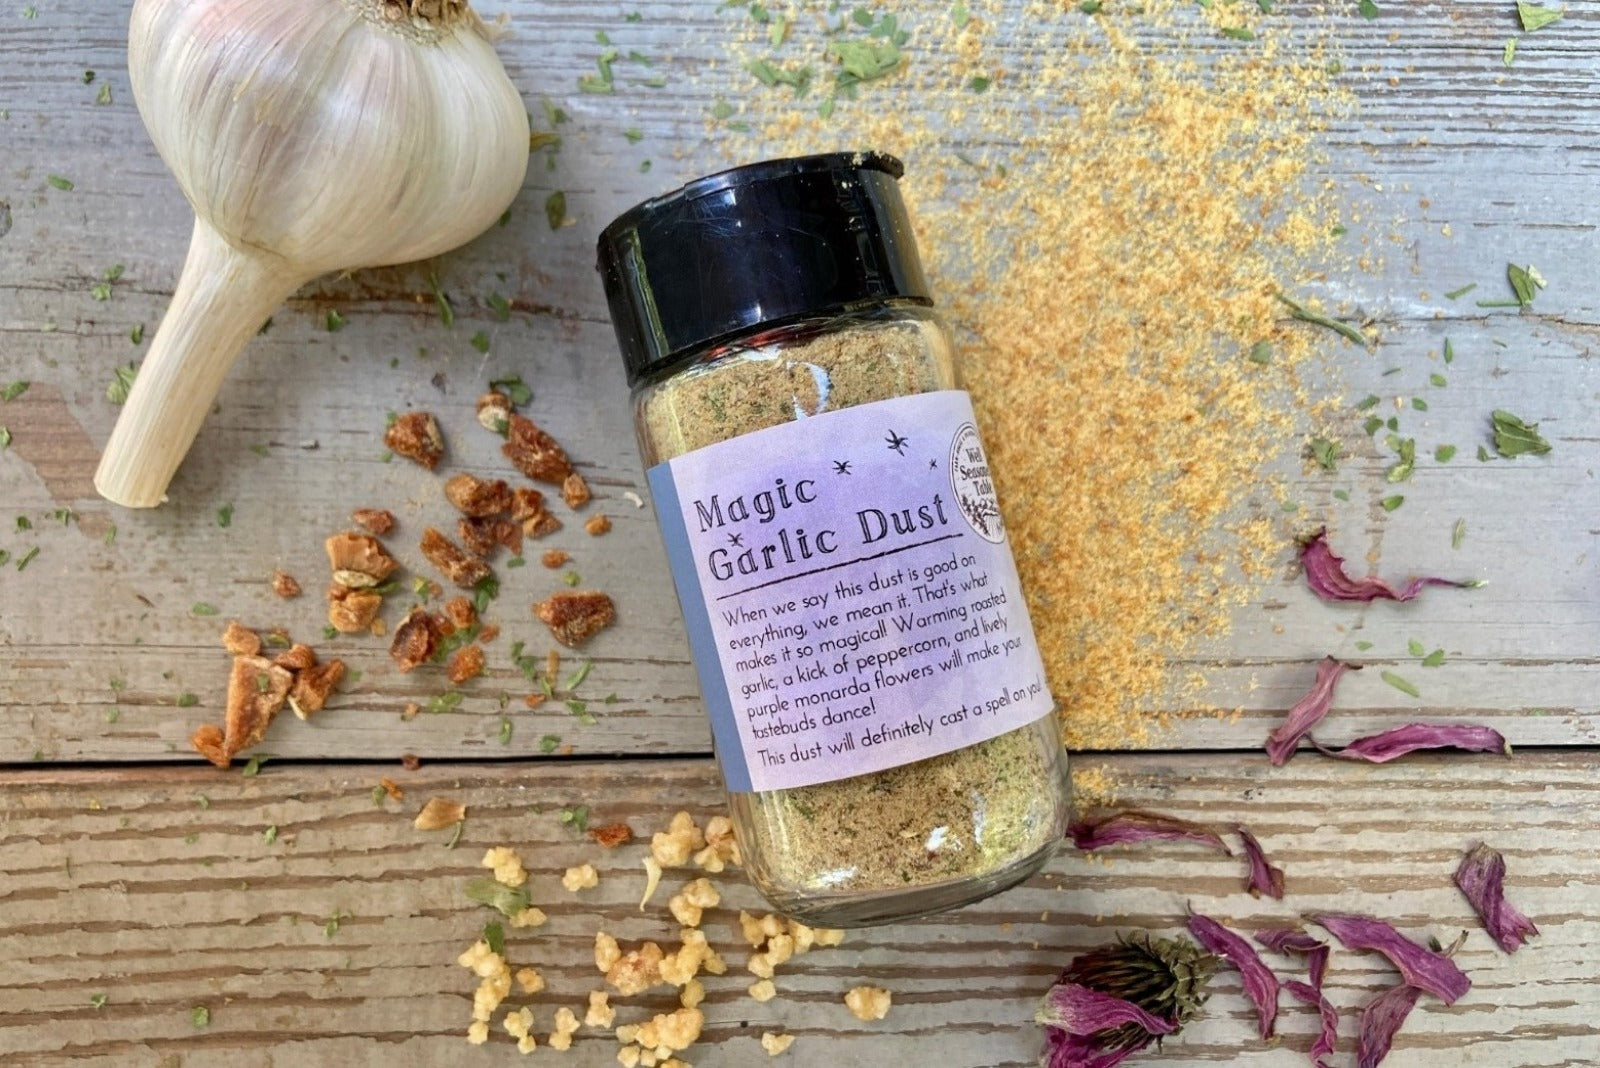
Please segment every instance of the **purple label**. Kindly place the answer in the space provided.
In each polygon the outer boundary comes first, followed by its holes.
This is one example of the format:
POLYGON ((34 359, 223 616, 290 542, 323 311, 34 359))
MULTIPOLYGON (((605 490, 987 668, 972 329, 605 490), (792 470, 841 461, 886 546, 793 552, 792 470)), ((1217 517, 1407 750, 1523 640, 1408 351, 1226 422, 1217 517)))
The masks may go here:
POLYGON ((1054 709, 967 393, 946 391, 880 401, 777 426, 686 454, 650 470, 657 508, 728 787, 739 792, 799 787, 871 773, 963 748, 1031 723, 1054 709))

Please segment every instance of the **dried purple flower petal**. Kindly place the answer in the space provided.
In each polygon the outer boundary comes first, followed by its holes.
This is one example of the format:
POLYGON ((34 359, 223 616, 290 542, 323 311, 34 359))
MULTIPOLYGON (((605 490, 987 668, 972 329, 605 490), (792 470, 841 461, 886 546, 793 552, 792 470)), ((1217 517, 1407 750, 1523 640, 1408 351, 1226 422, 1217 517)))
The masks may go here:
POLYGON ((1280 767, 1292 756, 1300 740, 1319 723, 1330 711, 1336 684, 1346 670, 1359 670, 1358 666, 1345 663, 1330 656, 1319 662, 1314 687, 1290 709, 1283 723, 1268 735, 1266 749, 1273 764, 1280 767))
POLYGON ((1071 1035, 1086 1036, 1132 1023, 1153 1035, 1171 1034, 1176 1028, 1176 1024, 1150 1014, 1133 1002, 1076 983, 1062 982, 1053 985, 1044 997, 1035 1015, 1035 1022, 1063 1030, 1071 1035))
POLYGON ((1046 1068, 1111 1068, 1147 1045, 1157 1036, 1174 1033, 1177 1023, 1150 1014, 1137 1004, 1076 983, 1062 982, 1051 986, 1036 1012, 1035 1021, 1047 1027, 1046 1068), (1130 1025, 1145 1034, 1135 1042, 1108 1043, 1101 1037, 1130 1025))
POLYGON ((1328 1068, 1326 1058, 1332 1055, 1335 1049, 1337 1037, 1338 1013, 1321 992, 1320 985, 1314 986, 1295 980, 1286 980, 1283 985, 1293 997, 1305 1004, 1317 1008, 1321 1019, 1322 1032, 1309 1051, 1309 1058, 1314 1068, 1328 1068))
POLYGON ((1354 580, 1345 573, 1342 558, 1333 553, 1327 539, 1327 532, 1324 528, 1302 543, 1301 561, 1310 589, 1324 600, 1369 602, 1380 598, 1403 602, 1415 599, 1425 587, 1438 586, 1472 588, 1482 584, 1473 580, 1456 581, 1433 577, 1413 578, 1398 590, 1380 578, 1373 576, 1354 580))
POLYGON ((1540 934, 1535 924, 1505 900, 1503 884, 1507 868, 1502 854, 1483 843, 1477 843, 1464 856, 1455 874, 1455 881, 1477 913, 1490 937, 1508 954, 1513 953, 1530 937, 1540 934))
POLYGON ((1391 988, 1375 998, 1363 1008, 1360 1020, 1358 1046, 1358 1068, 1375 1068, 1389 1053, 1394 1037, 1414 1007, 1422 991, 1408 984, 1402 984, 1391 988))
POLYGON ((1284 871, 1271 864, 1257 839, 1244 826, 1236 826, 1235 830, 1242 842, 1249 866, 1246 888, 1251 895, 1257 897, 1264 896, 1280 900, 1284 897, 1284 871))
POLYGON ((1264 1039, 1272 1037, 1278 1008, 1279 983, 1275 975, 1263 962, 1247 941, 1208 917, 1191 913, 1188 922, 1188 929, 1205 949, 1226 959, 1240 972, 1245 992, 1257 1009, 1260 1036, 1264 1039))
MULTIPOLYGON (((1207 997, 1207 985, 1219 961, 1186 937, 1157 938, 1141 931, 1119 937, 1115 943, 1091 949, 1071 959, 1058 978, 1057 984, 1074 984, 1129 1001, 1156 1018, 1173 1022, 1174 1032, 1200 1015, 1207 997)), ((1052 1051, 1061 1046, 1060 1055, 1084 1058, 1089 1054, 1139 1050, 1149 1045, 1156 1036, 1133 1022, 1095 1033, 1089 1041, 1064 1042, 1064 1032, 1051 1031, 1052 1051)))
POLYGON ((1275 929, 1258 932, 1253 936, 1257 942, 1280 953, 1301 953, 1307 956, 1308 973, 1312 987, 1320 991, 1330 955, 1330 949, 1327 943, 1311 936, 1303 931, 1275 929))
POLYGON ((1472 752, 1496 752, 1509 756, 1512 748, 1502 734, 1489 727, 1467 724, 1435 724, 1413 723, 1377 734, 1356 739, 1341 749, 1331 751, 1312 740, 1319 750, 1326 755, 1343 759, 1384 763, 1419 750, 1451 748, 1472 752))
POLYGON ((1407 983, 1452 1004, 1471 988, 1470 980, 1453 961, 1411 941, 1388 923, 1369 916, 1353 914, 1325 913, 1307 917, 1330 932, 1346 947, 1353 950, 1371 950, 1381 953, 1396 966, 1407 983))
POLYGON ((1076 848, 1085 851, 1097 850, 1111 845, 1157 840, 1185 840, 1198 842, 1212 847, 1223 854, 1231 856, 1231 852, 1220 836, 1202 825, 1178 818, 1137 810, 1126 810, 1121 812, 1089 818, 1072 825, 1069 830, 1076 848))

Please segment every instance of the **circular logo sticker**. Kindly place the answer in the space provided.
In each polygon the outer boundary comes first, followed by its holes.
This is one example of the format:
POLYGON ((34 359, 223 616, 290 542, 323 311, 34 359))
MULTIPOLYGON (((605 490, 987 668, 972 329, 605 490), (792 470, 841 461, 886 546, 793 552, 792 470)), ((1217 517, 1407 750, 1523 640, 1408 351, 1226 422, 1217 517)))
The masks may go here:
POLYGON ((1005 530, 985 453, 976 426, 968 421, 958 428, 953 438, 948 466, 953 497, 961 514, 974 532, 987 541, 998 545, 1005 540, 1005 530))

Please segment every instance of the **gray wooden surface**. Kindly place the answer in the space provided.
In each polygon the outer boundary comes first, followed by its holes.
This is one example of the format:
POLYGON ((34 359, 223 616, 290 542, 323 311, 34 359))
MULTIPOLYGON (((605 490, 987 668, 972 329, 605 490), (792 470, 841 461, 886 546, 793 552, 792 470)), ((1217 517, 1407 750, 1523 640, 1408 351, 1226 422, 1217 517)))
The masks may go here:
MULTIPOLYGON (((545 843, 555 830, 518 808, 612 794, 641 831, 669 815, 652 783, 695 807, 715 804, 707 734, 651 514, 623 497, 645 490, 591 249, 595 230, 624 206, 726 161, 705 117, 728 80, 718 4, 517 1, 501 53, 536 117, 546 97, 572 114, 555 170, 536 157, 508 224, 439 262, 324 280, 298 295, 244 354, 162 510, 130 514, 96 499, 89 478, 117 411, 103 397, 114 366, 141 356, 128 331, 159 322, 187 241, 189 210, 144 136, 123 72, 126 5, 40 0, 33 19, 0 12, 0 379, 34 383, 0 411, 14 441, 0 456, 0 549, 41 551, 24 572, 0 567, 0 862, 0 1055, 27 1064, 430 1064, 461 1055, 468 989, 450 960, 479 922, 453 891, 474 857, 444 853, 373 811, 366 791, 388 765, 330 770, 317 760, 387 762, 405 752, 450 762, 428 779, 456 783, 495 816, 471 823, 470 844, 545 843), (513 640, 545 648, 527 603, 561 586, 543 567, 505 570, 489 674, 456 710, 401 722, 400 709, 442 691, 438 677, 398 675, 376 639, 316 642, 362 673, 315 723, 279 722, 261 749, 306 763, 246 781, 196 769, 185 738, 199 719, 220 714, 225 676, 219 619, 321 634, 322 542, 357 504, 394 507, 402 526, 393 543, 410 565, 421 526, 447 518, 432 476, 381 457, 384 412, 427 407, 443 419, 453 452, 481 474, 503 469, 493 441, 471 423, 471 402, 489 379, 516 370, 535 388, 534 415, 568 447, 616 529, 596 541, 572 525, 550 543, 571 551, 585 584, 616 594, 622 625, 595 641, 587 693, 617 695, 586 728, 559 706, 517 712, 510 744, 500 745, 500 699, 528 689, 507 658, 513 640), (574 91, 599 51, 594 31, 662 58, 667 87, 596 98, 574 91), (679 756, 683 761, 567 763, 537 751, 549 733, 584 757, 679 756), (298 831, 279 858, 243 844, 274 821, 298 831), (355 912, 334 943, 288 918, 355 912), (308 595, 280 602, 265 585, 275 567, 298 574, 308 595), (428 293, 430 270, 452 299, 458 322, 444 330, 428 293), (574 224, 551 231, 541 205, 560 188, 574 224), (89 292, 113 263, 126 267, 105 303, 89 292), (213 1003, 214 1026, 195 1033, 186 1006, 213 1003), (495 291, 515 302, 509 322, 497 322, 486 300, 495 291), (180 800, 199 790, 219 802, 208 816, 180 800), (323 328, 330 308, 349 322, 338 334, 323 328)), ((1346 679, 1330 742, 1416 717, 1471 717, 1542 753, 1374 770, 1307 761, 1270 774, 1252 756, 1116 757, 1111 763, 1138 781, 1130 800, 1254 824, 1292 873, 1314 873, 1306 902, 1361 907, 1417 925, 1467 923, 1447 874, 1471 837, 1501 835, 1545 939, 1509 961, 1469 941, 1475 993, 1452 1010, 1426 1004, 1401 1037, 1393 1064, 1597 1064, 1592 784, 1600 714, 1600 466, 1596 194, 1600 170, 1600 14, 1578 2, 1550 29, 1519 35, 1506 0, 1445 3, 1384 3, 1376 21, 1333 12, 1360 112, 1335 120, 1323 169, 1351 201, 1351 252, 1371 255, 1367 269, 1331 272, 1320 295, 1383 336, 1372 354, 1328 340, 1327 393, 1427 396, 1429 412, 1409 418, 1420 455, 1402 510, 1381 511, 1383 459, 1356 429, 1338 476, 1288 471, 1304 514, 1336 516, 1339 550, 1357 564, 1374 552, 1389 577, 1432 572, 1489 580, 1486 587, 1368 609, 1318 604, 1285 558, 1281 580, 1238 611, 1229 643, 1203 655, 1207 703, 1242 715, 1186 717, 1154 744, 1175 750, 1254 750, 1327 652, 1402 671, 1423 689, 1411 700, 1368 671, 1346 679), (1479 464, 1472 455, 1496 406, 1541 423, 1551 456, 1479 464), (1551 281, 1530 310, 1480 310, 1476 299, 1504 297, 1505 262, 1534 263, 1551 281), (1425 385, 1446 337, 1457 354, 1446 390, 1425 385), (1450 655, 1438 671, 1416 667, 1411 637, 1450 655), (1433 462, 1434 444, 1461 446, 1451 465, 1433 462), (1522 39, 1512 68, 1499 58, 1507 37, 1522 39), (1459 551, 1449 547, 1458 516, 1469 529, 1459 551)), ((762 1009, 728 989, 712 996, 713 1041, 691 1052, 696 1065, 749 1063, 752 1029, 780 1021, 803 1036, 789 1057, 798 1064, 1028 1063, 1036 1041, 1027 1006, 1059 963, 1115 926, 1176 923, 1183 887, 1225 894, 1231 867, 1160 849, 1090 869, 1068 856, 1031 887, 953 916, 867 935, 797 971, 794 992, 762 1009), (902 1011, 869 1028, 835 1011, 835 987, 860 980, 893 986, 902 1011)), ((1305 1022, 1292 1014, 1282 1048, 1238 1051, 1246 1011, 1225 977, 1214 1015, 1163 1055, 1169 1063, 1303 1064, 1305 1022)), ((595 922, 642 932, 626 891, 607 881, 593 914, 572 914, 555 945, 575 956, 595 922)), ((1345 956, 1334 990, 1346 1007, 1389 980, 1364 959, 1345 956)), ((611 1063, 610 1044, 585 1040, 574 1063, 611 1063)), ((1243 922, 1260 906, 1233 893, 1218 915, 1243 922)))

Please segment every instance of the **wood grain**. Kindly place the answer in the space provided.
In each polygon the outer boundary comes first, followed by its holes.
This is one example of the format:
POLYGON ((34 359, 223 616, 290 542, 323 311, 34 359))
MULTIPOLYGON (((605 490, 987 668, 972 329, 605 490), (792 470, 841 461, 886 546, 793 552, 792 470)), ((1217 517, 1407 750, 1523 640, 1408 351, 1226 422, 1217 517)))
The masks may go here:
MULTIPOLYGON (((487 845, 512 844, 521 852, 550 925, 507 935, 512 962, 539 966, 550 990, 529 1000, 545 1032, 558 1005, 581 1006, 599 977, 589 962, 594 931, 605 928, 624 941, 674 937, 664 901, 688 875, 670 871, 650 909, 639 912, 641 843, 606 852, 560 824, 561 806, 588 803, 591 822, 624 820, 645 836, 682 805, 703 820, 720 805, 714 771, 707 762, 628 761, 558 766, 315 767, 266 765, 258 777, 172 769, 10 772, 0 784, 0 959, 0 1054, 12 1065, 436 1065, 450 1060, 513 1064, 516 1055, 503 1034, 481 1052, 464 1045, 472 982, 453 962, 487 917, 460 894, 487 845), (421 801, 436 794, 465 802, 469 815, 458 847, 410 827, 421 801), (585 861, 601 869, 600 887, 575 897, 558 887, 561 870, 585 861), (405 801, 374 806, 370 789, 388 773, 406 790, 405 801), (210 1026, 196 1031, 189 1018, 195 1004, 210 1009, 210 1026)), ((1429 760, 1350 770, 1304 756, 1277 770, 1254 758, 1123 756, 1095 765, 1128 803, 1226 826, 1246 822, 1288 876, 1285 902, 1257 901, 1242 892, 1242 863, 1178 844, 1120 848, 1094 860, 1063 854, 1037 880, 977 906, 921 922, 852 933, 840 949, 814 951, 778 971, 779 999, 763 1006, 748 999, 735 914, 761 904, 737 872, 715 878, 725 897, 704 926, 731 964, 728 976, 707 979, 707 1036, 686 1058, 702 1068, 753 1063, 763 1028, 797 1034, 787 1064, 1029 1066, 1038 1048, 1031 1005, 1069 956, 1124 931, 1180 927, 1186 904, 1248 932, 1319 908, 1375 912, 1420 939, 1470 933, 1457 958, 1475 985, 1454 1008, 1425 998, 1397 1040, 1394 1065, 1588 1065, 1600 1058, 1592 962, 1600 944, 1592 903, 1600 888, 1600 785, 1592 755, 1540 753, 1509 760, 1429 760), (1481 838, 1506 852, 1511 899, 1541 926, 1542 936, 1511 958, 1492 945, 1449 880, 1462 851, 1481 838), (857 1023, 839 1002, 844 991, 865 982, 890 988, 895 1006, 882 1024, 857 1023)), ((1159 1064, 1303 1065, 1312 1021, 1285 1001, 1278 1047, 1261 1044, 1233 972, 1220 974, 1206 1019, 1166 1047, 1159 1064)), ((1351 1049, 1355 1008, 1396 978, 1377 957, 1336 950, 1328 981, 1351 1049)), ((567 1064, 614 1064, 615 1041, 586 1028, 567 1064)), ((625 1003, 619 1023, 671 1005, 660 991, 625 1003)), ((1296 964, 1268 958, 1287 975, 1296 964)))

